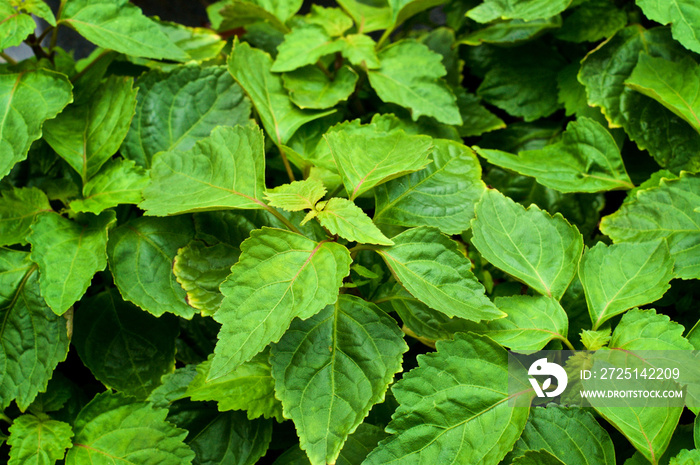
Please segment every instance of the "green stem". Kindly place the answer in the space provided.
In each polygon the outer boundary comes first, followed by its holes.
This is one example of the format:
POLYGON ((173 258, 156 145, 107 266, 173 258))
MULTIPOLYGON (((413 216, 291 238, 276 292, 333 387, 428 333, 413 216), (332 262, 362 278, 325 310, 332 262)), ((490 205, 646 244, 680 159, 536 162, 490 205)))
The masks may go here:
POLYGON ((13 422, 13 420, 9 417, 3 413, 0 413, 0 420, 4 421, 9 424, 12 424, 13 422))
POLYGON ((278 146, 279 151, 288 176, 290 180, 290 182, 294 182, 295 181, 295 177, 292 170, 291 166, 283 149, 281 143, 278 146))
POLYGON ((375 246, 372 246, 363 244, 359 244, 349 249, 350 255, 351 253, 351 258, 354 260, 358 252, 359 252, 363 250, 369 250, 374 251, 376 250, 375 246))
POLYGON ((57 23, 52 32, 52 34, 49 49, 51 52, 55 48, 57 44, 57 40, 58 26, 60 22, 62 16, 63 10, 67 1, 68 0, 61 0, 59 5, 58 14, 56 15, 57 23))
POLYGON ((17 61, 8 55, 4 52, 0 52, 0 57, 1 57, 8 63, 12 65, 16 65, 17 63, 17 61))
POLYGON ((382 47, 384 43, 388 39, 390 35, 393 31, 391 28, 385 30, 383 34, 377 43, 376 47, 374 48, 379 51, 382 47))
POLYGON ((79 79, 98 62, 103 58, 111 51, 106 50, 101 53, 91 62, 84 67, 81 71, 77 73, 71 78, 71 82, 74 83, 79 79))
POLYGON ((41 44, 48 34, 53 31, 54 27, 53 26, 49 26, 48 28, 44 30, 37 40, 39 44, 41 44))
POLYGON ((562 337, 558 338, 568 347, 568 349, 572 351, 576 351, 575 347, 572 344, 568 339, 568 338, 562 336, 562 337))

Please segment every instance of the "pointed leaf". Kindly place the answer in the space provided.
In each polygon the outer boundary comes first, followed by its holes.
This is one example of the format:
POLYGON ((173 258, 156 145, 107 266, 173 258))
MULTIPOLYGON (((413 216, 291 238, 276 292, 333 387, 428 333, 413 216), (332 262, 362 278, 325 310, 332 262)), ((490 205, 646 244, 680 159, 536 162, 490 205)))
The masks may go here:
POLYGON ((151 215, 161 216, 200 211, 230 209, 255 209, 264 208, 263 197, 265 164, 263 135, 260 129, 251 125, 232 127, 216 127, 209 137, 199 141, 189 151, 170 151, 161 153, 154 158, 151 173, 151 184, 143 191, 144 201, 138 206, 151 215))
POLYGON ((4 1, 0 3, 0 34, 0 50, 2 50, 19 45, 25 39, 36 29, 37 24, 29 14, 25 14, 13 8, 9 2, 4 1))
POLYGON ((31 228, 32 232, 27 238, 32 247, 31 259, 39 266, 41 292, 47 303, 57 315, 61 315, 83 296, 90 284, 96 272, 104 270, 107 264, 106 250, 108 230, 116 221, 115 211, 109 211, 97 216, 87 214, 77 221, 72 221, 56 213, 41 214, 31 228))
POLYGON ((286 0, 282 1, 274 0, 234 0, 224 7, 221 13, 224 19, 224 23, 219 28, 225 30, 232 29, 262 20, 268 22, 273 26, 284 32, 289 31, 284 24, 302 7, 302 0, 286 0))
POLYGON ((265 228, 251 232, 251 237, 241 244, 241 257, 231 271, 231 276, 220 286, 224 299, 214 318, 223 325, 220 332, 208 379, 213 380, 227 375, 242 363, 249 360, 271 342, 277 342, 296 316, 305 320, 336 300, 342 280, 349 274, 350 255, 347 249, 339 244, 325 241, 319 243, 292 232, 276 229, 265 228))
POLYGON ((614 331, 609 346, 613 348, 628 350, 652 350, 656 351, 667 350, 693 350, 693 346, 682 336, 684 331, 683 326, 670 320, 668 316, 656 313, 654 309, 645 310, 633 309, 624 315, 614 331))
POLYGON ((700 170, 700 134, 679 117, 659 103, 625 85, 625 80, 629 78, 638 62, 641 52, 671 61, 682 61, 688 52, 672 39, 669 28, 655 28, 647 31, 638 25, 632 25, 619 31, 611 38, 586 56, 582 62, 579 77, 580 82, 585 85, 589 105, 600 107, 612 127, 621 126, 641 150, 647 149, 660 165, 676 173, 682 170, 700 170))
POLYGON ((414 40, 407 39, 395 43, 381 50, 379 57, 381 65, 379 69, 368 71, 368 77, 371 85, 383 101, 400 105, 410 110, 414 122, 422 115, 430 116, 445 124, 461 125, 462 121, 456 102, 456 98, 442 78, 447 73, 441 61, 442 57, 424 45, 414 40))
POLYGON ((117 159, 107 162, 100 171, 89 180, 83 187, 83 198, 70 202, 70 208, 75 212, 87 212, 98 214, 107 209, 122 204, 136 204, 142 201, 142 190, 148 185, 149 177, 145 170, 140 166, 136 166, 135 162, 131 160, 117 159))
POLYGON ((43 19, 52 26, 56 26, 56 19, 50 7, 42 0, 10 0, 10 3, 21 10, 39 17, 43 19))
POLYGON ((46 69, 40 69, 33 71, 28 71, 18 74, 0 74, 0 112, 3 116, 0 121, 0 179, 8 174, 16 163, 25 159, 32 142, 40 138, 42 134, 42 124, 47 120, 55 117, 67 105, 72 101, 72 87, 66 76, 46 69))
MULTIPOLYGON (((549 18, 539 19, 528 21, 518 19, 495 22, 482 29, 471 32, 466 35, 459 38, 457 44, 465 44, 473 46, 477 46, 483 43, 510 44, 515 44, 533 39, 549 29, 555 29, 560 28, 562 23, 561 17, 557 15, 549 18)), ((585 24, 590 27, 591 23, 585 24)))
POLYGON ((173 273, 182 287, 187 293, 187 303, 207 316, 215 313, 223 298, 219 290, 220 284, 229 276, 231 267, 237 262, 240 253, 238 249, 225 243, 220 243, 210 246, 199 240, 191 241, 187 246, 178 250, 173 263, 173 273))
POLYGON ((324 28, 327 34, 333 37, 341 36, 345 32, 353 26, 353 20, 340 8, 325 7, 317 5, 311 5, 311 12, 305 16, 305 21, 310 24, 315 24, 324 28))
POLYGON ((484 257, 494 265, 541 293, 559 300, 563 295, 574 276, 583 248, 582 236, 575 227, 570 225, 560 214, 551 216, 534 205, 526 209, 495 190, 488 189, 476 207, 476 218, 472 221, 473 243, 484 257))
POLYGON ((68 25, 88 40, 101 47, 114 50, 128 55, 159 59, 166 59, 178 61, 184 61, 188 59, 188 55, 177 47, 159 28, 157 24, 142 14, 141 9, 126 0, 68 0, 63 7, 58 23, 68 25))
POLYGON ((402 24, 411 17, 423 11, 440 5, 446 3, 446 0, 389 0, 388 2, 392 12, 392 29, 396 28, 402 24))
POLYGON ((619 189, 629 189, 634 187, 627 175, 619 149, 610 133, 602 126, 592 119, 581 117, 575 122, 570 122, 560 141, 539 150, 522 151, 518 156, 497 150, 477 149, 477 152, 491 163, 517 172, 524 175, 535 177, 540 184, 564 192, 595 192, 619 189))
POLYGON ((25 414, 15 419, 9 429, 10 435, 7 441, 11 447, 8 465, 51 465, 64 458, 65 450, 72 446, 71 439, 73 432, 69 424, 47 418, 41 419, 33 415, 25 414))
POLYGON ((390 7, 384 2, 375 2, 369 3, 362 0, 338 0, 338 4, 352 17, 358 29, 362 32, 367 33, 388 28, 391 26, 392 16, 390 7))
POLYGON ((669 2, 665 2, 656 0, 636 0, 636 4, 641 8, 645 16, 650 19, 666 25, 670 23, 672 24, 673 37, 687 48, 695 52, 700 53, 700 41, 697 32, 700 27, 700 9, 694 0, 673 0, 669 2))
POLYGON ((282 209, 286 211, 301 211, 305 209, 313 209, 316 204, 326 193, 326 189, 320 180, 310 178, 302 181, 297 181, 279 186, 265 193, 265 198, 271 206, 282 209))
POLYGON ((522 394, 509 399, 507 351, 488 338, 459 332, 453 341, 438 341, 436 352, 418 356, 418 367, 405 375, 392 390, 400 404, 386 430, 393 435, 383 441, 367 458, 366 465, 407 464, 472 464, 495 465, 500 462, 519 437, 526 423, 532 394, 529 386, 523 385, 522 394), (469 438, 479 438, 475 442, 469 438))
POLYGON ((246 123, 250 116, 250 102, 246 99, 240 86, 236 84, 227 71, 225 66, 214 66, 203 68, 197 65, 188 65, 176 68, 167 74, 156 70, 145 74, 137 80, 138 90, 136 112, 122 148, 124 156, 147 168, 151 166, 153 156, 158 152, 175 150, 182 151, 191 149, 196 142, 208 136, 217 125, 232 126, 246 123), (177 111, 184 108, 189 111, 177 111))
POLYGON ((271 73, 272 60, 268 54, 261 50, 250 47, 247 43, 239 43, 235 42, 228 63, 228 71, 249 96, 269 137, 278 145, 286 143, 298 128, 304 124, 332 113, 332 111, 315 111, 301 110, 293 105, 282 85, 281 76, 271 73))
POLYGON ((474 207, 486 187, 481 179, 481 168, 477 159, 471 149, 457 142, 435 139, 432 154, 433 162, 424 169, 393 180, 374 189, 376 204, 374 218, 375 223, 405 226, 435 226, 446 234, 458 234, 468 229, 474 214, 474 207))
POLYGON ((518 351, 542 350, 548 342, 555 339, 562 340, 567 337, 569 322, 566 312, 556 300, 543 296, 523 296, 499 297, 495 299, 494 304, 508 316, 503 318, 480 323, 470 330, 476 333, 486 335, 505 347, 518 351))
POLYGON ((359 243, 364 243, 384 245, 393 245, 394 243, 389 239, 377 228, 369 217, 356 205, 352 201, 341 198, 333 198, 324 203, 323 207, 319 206, 319 211, 316 216, 321 225, 331 232, 349 241, 356 241, 359 243))
POLYGON ((44 192, 34 187, 24 187, 0 192, 0 246, 18 244, 26 244, 26 237, 30 232, 30 227, 39 214, 51 211, 48 199, 44 192))
POLYGON ((342 46, 340 42, 333 40, 325 31, 322 27, 314 25, 310 25, 304 27, 296 28, 284 36, 285 40, 277 47, 278 54, 270 70, 274 72, 288 72, 305 66, 314 64, 323 56, 335 53, 341 50, 342 46))
MULTIPOLYGON (((657 58, 641 53, 637 64, 625 84, 631 88, 657 101, 691 125, 696 131, 700 132, 700 118, 698 114, 700 110, 700 66, 691 57, 685 57, 681 62, 674 62, 661 58, 657 58)), ((700 8, 698 12, 700 26, 700 8)))
POLYGON ((566 465, 616 465, 614 446, 606 430, 602 428, 591 413, 585 409, 574 407, 563 407, 550 403, 546 408, 533 408, 522 435, 508 457, 517 457, 529 450, 546 450, 556 457, 566 465))
POLYGON ((353 92, 358 79, 357 73, 349 66, 342 66, 331 80, 321 69, 315 66, 308 66, 283 75, 284 86, 289 92, 289 96, 292 102, 302 109, 324 109, 332 107, 348 98, 353 92))
POLYGON ((185 398, 188 386, 192 382, 196 375, 196 364, 190 364, 177 369, 171 373, 166 374, 161 377, 161 385, 152 390, 147 398, 156 408, 168 407, 175 401, 185 398))
POLYGON ((349 434, 357 428, 374 404, 382 401, 385 393, 395 374, 401 370, 402 355, 408 348, 395 321, 372 304, 353 296, 341 295, 336 302, 305 321, 295 320, 286 334, 271 350, 271 361, 276 393, 283 403, 285 415, 294 421, 300 438, 300 447, 304 449, 313 464, 334 463, 349 434))
POLYGON ((370 36, 363 34, 350 34, 338 39, 342 46, 341 53, 349 62, 356 66, 368 69, 376 69, 380 67, 380 63, 376 51, 376 44, 370 36))
POLYGON ((116 394, 108 391, 97 395, 94 399, 81 410, 74 424, 74 446, 70 449, 66 458, 66 465, 78 465, 86 463, 104 465, 122 462, 138 464, 154 463, 187 465, 192 463, 194 454, 184 442, 187 431, 175 427, 166 421, 167 409, 157 409, 147 402, 140 402, 120 394, 116 394))
POLYGON ((191 218, 186 216, 167 218, 151 218, 143 217, 135 219, 117 228, 111 232, 107 248, 109 264, 116 285, 124 299, 134 303, 157 317, 168 311, 189 320, 196 310, 186 303, 186 294, 177 281, 172 271, 172 264, 178 250, 188 244, 194 236, 194 230, 191 218))
POLYGON ((29 253, 0 248, 0 318, 4 323, 0 328, 0 409, 5 409, 14 399, 20 409, 24 410, 32 403, 38 392, 46 390, 47 385, 57 364, 65 359, 68 352, 69 344, 68 330, 65 319, 54 314, 46 304, 40 293, 37 267, 29 259, 29 253))
POLYGON ((543 18, 548 18, 564 11, 570 4, 572 0, 484 0, 484 2, 467 12, 468 17, 480 23, 487 23, 497 19, 522 19, 528 21, 543 18))
POLYGON ((187 54, 189 60, 194 60, 200 62, 217 57, 225 45, 225 41, 217 34, 209 28, 195 27, 188 27, 177 23, 165 21, 157 21, 159 28, 178 48, 187 54))
POLYGON ((614 242, 642 242, 665 238, 674 261, 674 276, 684 279, 700 278, 700 259, 698 255, 700 248, 700 212, 696 209, 700 202, 700 176, 687 173, 683 173, 679 179, 661 179, 659 185, 650 188, 637 191, 635 196, 614 213, 601 219, 600 231, 612 238, 614 242))
POLYGON ((175 368, 175 342, 179 329, 176 319, 167 315, 156 318, 132 304, 123 301, 115 289, 110 289, 87 299, 83 300, 75 317, 73 343, 82 361, 91 371, 95 377, 108 387, 143 400, 161 381, 161 377, 175 368))
POLYGON ((431 138, 427 136, 407 135, 402 131, 383 132, 378 126, 372 124, 355 128, 348 127, 327 133, 324 137, 327 142, 351 200, 379 184, 408 173, 422 169, 429 163, 428 157, 432 147, 431 138))
POLYGON ((74 168, 85 182, 99 171, 101 166, 118 150, 128 131, 136 103, 136 90, 132 88, 132 78, 111 75, 92 95, 89 101, 81 105, 71 105, 57 117, 44 125, 44 137, 51 147, 74 168))
POLYGON ((502 318, 506 315, 496 308, 484 293, 485 289, 474 276, 471 271, 471 263, 458 249, 456 243, 433 228, 422 227, 408 230, 394 237, 394 246, 376 249, 396 278, 411 294, 432 308, 452 317, 459 317, 474 321, 502 318))
POLYGON ((639 243, 622 243, 609 246, 601 242, 596 245, 585 253, 579 265, 579 276, 584 288, 593 330, 612 317, 630 308, 653 302, 661 298, 670 287, 669 283, 673 276, 673 262, 665 240, 639 243))
POLYGON ((249 361, 242 364, 229 374, 214 380, 208 380, 211 366, 211 356, 208 360, 197 365, 197 375, 189 385, 186 394, 196 401, 217 401, 219 411, 236 410, 246 410, 248 419, 253 419, 262 416, 266 418, 274 418, 279 422, 283 422, 282 405, 275 397, 274 392, 275 383, 271 373, 271 367, 268 359, 270 354, 266 351, 259 354, 249 361))

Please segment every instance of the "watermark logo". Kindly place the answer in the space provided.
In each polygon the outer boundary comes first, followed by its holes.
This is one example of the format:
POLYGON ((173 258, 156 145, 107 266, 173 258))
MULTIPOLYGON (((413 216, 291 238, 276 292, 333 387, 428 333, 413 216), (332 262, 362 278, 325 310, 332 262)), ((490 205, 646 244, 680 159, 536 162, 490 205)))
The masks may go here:
POLYGON ((547 376, 541 387, 536 378, 529 378, 530 383, 538 397, 555 397, 560 395, 566 388, 568 381, 567 374, 563 367, 556 363, 548 362, 546 358, 541 358, 532 363, 527 373, 532 376, 547 376), (552 391, 546 391, 552 384, 552 377, 556 378, 556 389, 552 391))

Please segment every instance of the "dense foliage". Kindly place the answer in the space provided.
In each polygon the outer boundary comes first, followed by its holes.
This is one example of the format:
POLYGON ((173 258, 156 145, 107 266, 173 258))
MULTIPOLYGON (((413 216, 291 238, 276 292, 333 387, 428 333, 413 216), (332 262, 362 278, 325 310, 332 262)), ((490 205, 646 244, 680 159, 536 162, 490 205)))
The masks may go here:
POLYGON ((696 0, 339 0, 335 6, 304 5, 302 0, 223 0, 208 6, 210 28, 193 28, 148 17, 126 0, 62 0, 57 12, 40 0, 0 0, 0 141, 0 423, 1 459, 11 464, 327 464, 700 464, 699 381, 689 380, 686 406, 531 406, 535 392, 527 386, 515 397, 508 394, 507 351, 580 348, 700 350, 697 303, 700 290, 700 14, 696 0), (79 61, 55 44, 70 27, 98 48, 79 61), (27 42, 36 56, 17 63, 7 48, 27 42))

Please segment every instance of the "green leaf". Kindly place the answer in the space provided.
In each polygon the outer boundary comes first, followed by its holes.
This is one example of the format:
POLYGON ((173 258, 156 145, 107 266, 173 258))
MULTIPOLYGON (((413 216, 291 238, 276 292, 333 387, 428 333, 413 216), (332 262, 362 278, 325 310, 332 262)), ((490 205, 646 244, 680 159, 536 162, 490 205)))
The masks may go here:
POLYGON ((96 174, 84 185, 82 193, 83 197, 70 202, 70 208, 75 212, 87 212, 98 214, 109 208, 122 204, 136 204, 142 201, 142 190, 149 184, 149 176, 141 166, 137 166, 133 160, 115 159, 107 162, 100 171, 96 174))
POLYGON ((242 364, 229 374, 214 380, 208 380, 211 366, 211 357, 206 361, 197 365, 197 375, 187 388, 186 395, 195 401, 217 401, 219 411, 236 410, 245 410, 249 420, 263 416, 267 418, 274 418, 279 422, 283 422, 282 405, 275 397, 274 392, 275 383, 271 373, 271 367, 268 359, 270 354, 266 351, 259 354, 249 361, 242 364))
POLYGON ((340 51, 342 47, 341 43, 332 39, 325 31, 322 27, 314 25, 296 28, 286 35, 283 43, 279 45, 277 56, 270 70, 273 72, 288 72, 305 66, 314 64, 323 56, 335 53, 340 51))
POLYGON ((440 122, 447 124, 461 125, 462 121, 456 102, 456 98, 442 78, 447 72, 441 62, 442 57, 417 41, 407 39, 392 44, 380 51, 379 58, 381 65, 379 69, 368 71, 368 77, 371 85, 383 101, 400 105, 410 110, 413 120, 417 122, 421 115, 431 116, 440 122))
POLYGON ((0 50, 2 50, 19 45, 25 39, 33 32, 37 26, 35 22, 31 16, 18 11, 8 2, 4 0, 0 4, 0 32, 0 50))
POLYGON ((661 298, 670 287, 669 283, 673 276, 673 262, 665 240, 636 243, 621 243, 608 246, 601 241, 584 254, 579 265, 579 277, 583 285, 594 331, 607 320, 633 307, 653 302, 661 298))
POLYGON ((559 54, 554 50, 541 44, 529 44, 520 48, 511 50, 499 60, 495 61, 488 69, 484 78, 477 90, 477 94, 489 103, 516 117, 523 117, 525 121, 531 121, 548 116, 555 112, 559 107, 557 96, 557 74, 564 66, 564 62, 559 54))
POLYGON ((195 464, 218 464, 255 465, 266 454, 272 438, 273 430, 273 422, 265 420, 247 420, 242 412, 225 412, 221 413, 210 410, 205 413, 206 421, 196 417, 182 425, 190 431, 186 442, 196 455, 195 464))
POLYGON ((80 174, 84 184, 99 171, 102 165, 118 150, 128 131, 136 104, 136 90, 132 89, 132 79, 128 77, 110 76, 92 95, 89 101, 81 105, 71 105, 53 120, 47 121, 44 127, 44 138, 61 157, 80 174))
POLYGON ((497 19, 520 19, 528 21, 544 18, 548 18, 563 12, 570 4, 572 0, 484 0, 484 2, 467 12, 468 17, 480 23, 487 23, 497 19))
POLYGON ((431 138, 427 136, 408 135, 402 131, 385 132, 375 124, 357 127, 346 126, 328 133, 324 136, 340 173, 345 188, 352 200, 379 184, 408 173, 422 169, 429 163, 428 157, 432 148, 431 138))
POLYGON ((535 177, 540 184, 564 192, 595 192, 619 189, 629 189, 634 187, 627 175, 619 149, 610 133, 603 126, 591 119, 583 117, 570 123, 559 141, 539 150, 528 150, 516 155, 496 150, 476 150, 491 163, 517 172, 524 175, 535 177))
POLYGON ((584 346, 587 350, 595 351, 607 346, 611 338, 611 328, 606 328, 608 329, 594 331, 590 330, 584 330, 580 333, 581 337, 581 341, 584 346))
POLYGON ((375 50, 376 44, 370 36, 363 34, 349 34, 337 40, 342 44, 341 53, 352 64, 359 67, 369 69, 376 69, 380 67, 379 59, 375 50))
POLYGON ((233 80, 224 66, 215 66, 203 68, 197 65, 189 65, 176 68, 167 74, 157 71, 152 71, 143 75, 137 82, 138 90, 136 112, 122 148, 125 157, 134 160, 140 165, 150 168, 153 156, 158 152, 176 150, 183 151, 191 149, 196 142, 208 136, 217 125, 232 126, 246 123, 250 116, 251 107, 242 90, 233 80), (179 111, 187 107, 189 111, 179 111))
POLYGON ((580 69, 580 64, 575 62, 566 66, 560 70, 557 77, 558 95, 558 100, 564 107, 566 115, 570 116, 577 113, 585 112, 588 108, 586 93, 586 89, 578 80, 577 76, 580 69))
POLYGON ((217 127, 211 132, 210 136, 199 141, 188 151, 175 150, 161 153, 154 158, 151 173, 151 182, 143 192, 144 201, 138 205, 150 215, 163 216, 191 212, 228 209, 257 209, 264 208, 263 198, 265 165, 263 133, 260 129, 252 125, 232 127, 217 127))
POLYGON ((358 80, 358 75, 350 66, 342 66, 331 80, 318 66, 308 66, 283 75, 284 87, 288 90, 290 99, 294 104, 303 109, 324 109, 332 107, 341 101, 345 101, 352 93, 358 80))
POLYGON ((612 465, 616 464, 614 446, 606 430, 602 428, 591 413, 584 409, 576 407, 563 407, 551 403, 545 408, 531 408, 530 416, 522 434, 509 457, 517 457, 529 451, 546 450, 566 465, 612 465))
POLYGON ((295 320, 286 334, 278 343, 272 346, 270 358, 277 396, 281 399, 286 417, 290 417, 295 423, 300 439, 300 447, 304 449, 313 464, 322 464, 335 462, 349 434, 357 428, 374 404, 384 400, 384 394, 396 373, 401 371, 402 354, 408 350, 401 333, 394 320, 372 304, 353 296, 341 295, 336 302, 305 321, 295 320))
POLYGON ((368 33, 389 28, 392 20, 392 13, 391 9, 386 2, 380 1, 374 1, 368 2, 361 0, 338 0, 337 2, 352 18, 357 28, 360 33, 368 33))
POLYGON ((116 221, 116 214, 112 210, 97 216, 87 214, 75 221, 67 219, 56 213, 43 213, 31 227, 32 233, 26 238, 32 246, 31 259, 39 266, 41 292, 47 303, 57 315, 61 315, 83 296, 90 284, 96 272, 104 270, 107 264, 106 250, 108 231, 116 221))
POLYGON ((625 27, 628 20, 627 13, 623 10, 616 7, 614 3, 608 0, 587 0, 573 10, 571 14, 567 16, 559 30, 554 32, 554 36, 561 40, 575 42, 595 42, 612 36, 619 30, 625 27))
POLYGON ((265 192, 265 197, 271 207, 280 208, 286 211, 301 211, 305 209, 313 209, 316 204, 326 193, 326 189, 320 180, 310 178, 302 181, 295 181, 289 184, 285 184, 265 192))
POLYGON ((341 8, 328 8, 317 5, 311 5, 311 12, 305 16, 305 21, 310 24, 314 24, 323 27, 328 35, 332 37, 340 36, 353 26, 353 21, 341 8))
POLYGON ((166 421, 167 410, 154 408, 149 402, 140 402, 120 394, 116 394, 109 391, 96 395, 94 399, 81 410, 74 424, 74 446, 70 449, 66 458, 66 465, 78 465, 88 463, 99 465, 113 464, 118 462, 140 464, 152 463, 189 465, 193 462, 194 454, 184 442, 187 431, 175 427, 166 421))
POLYGON ((473 243, 486 260, 541 293, 560 300, 573 278, 583 249, 582 235, 559 214, 551 216, 535 205, 531 205, 527 210, 495 190, 489 189, 484 194, 475 211, 477 217, 472 221, 473 243))
POLYGON ((674 261, 674 276, 684 279, 700 279, 700 260, 697 255, 700 250, 700 212, 696 209, 700 202, 700 176, 683 172, 679 179, 660 179, 660 185, 635 192, 636 196, 627 202, 616 212, 603 218, 600 225, 600 231, 611 237, 614 242, 642 242, 665 238, 674 261))
POLYGON ((123 301, 115 289, 109 289, 83 301, 75 317, 73 343, 82 361, 91 371, 95 377, 108 387, 143 400, 160 382, 162 376, 173 371, 175 364, 175 342, 179 329, 176 319, 167 315, 156 318, 132 304, 123 301))
POLYGON ((446 3, 446 0, 388 0, 388 3, 392 11, 392 25, 391 29, 395 29, 411 17, 423 11, 440 5, 446 3))
POLYGON ((513 350, 519 351, 542 350, 552 339, 565 340, 567 336, 569 324, 567 314, 558 302, 551 298, 543 296, 522 296, 498 297, 493 301, 498 309, 508 315, 504 318, 484 322, 469 329, 476 333, 486 335, 498 343, 513 350))
POLYGON ((426 465, 439 463, 448 465, 472 463, 495 465, 499 463, 517 440, 526 424, 531 396, 529 386, 523 385, 522 394, 511 398, 508 393, 507 351, 488 338, 459 332, 453 341, 438 341, 436 352, 418 356, 418 367, 405 375, 392 390, 400 404, 386 430, 394 435, 383 441, 366 459, 367 465, 406 463, 426 465), (478 437, 478 441, 464 439, 478 437))
POLYGON ((41 213, 52 211, 48 199, 45 193, 37 188, 29 187, 24 187, 0 192, 0 237, 0 245, 26 244, 26 237, 30 231, 30 226, 41 213))
POLYGON ((370 218, 356 205, 352 201, 341 198, 332 198, 318 207, 319 212, 316 217, 322 226, 331 232, 349 241, 356 241, 359 243, 364 243, 384 245, 394 245, 393 241, 389 240, 374 224, 370 218))
POLYGON ((315 111, 301 110, 292 104, 283 86, 281 76, 271 73, 272 60, 268 54, 261 50, 250 47, 247 43, 235 43, 228 62, 228 71, 249 96, 269 137, 278 145, 285 144, 292 136, 297 129, 304 124, 332 113, 334 111, 315 111))
POLYGON ((59 24, 68 25, 88 40, 103 48, 114 50, 129 55, 149 58, 182 61, 188 60, 188 55, 177 47, 160 29, 157 24, 142 14, 141 9, 126 0, 68 0, 63 7, 59 19, 59 24))
POLYGON ((206 315, 211 315, 215 313, 223 298, 219 290, 219 285, 229 276, 231 267, 238 261, 240 250, 226 243, 220 243, 210 246, 201 241, 196 240, 191 242, 186 246, 178 250, 173 263, 173 273, 180 284, 187 294, 187 304, 199 310, 206 315))
POLYGON ((56 370, 52 376, 45 391, 38 394, 30 406, 28 410, 33 413, 40 416, 41 413, 55 412, 61 410, 70 400, 74 400, 74 395, 76 391, 76 385, 60 372, 56 370))
POLYGON ((457 244, 434 228, 422 227, 408 230, 394 237, 394 246, 376 249, 398 281, 414 296, 430 307, 452 317, 459 317, 474 321, 502 318, 506 315, 496 308, 492 302, 486 297, 484 288, 470 271, 471 263, 458 249, 457 244))
POLYGON ((23 11, 37 16, 43 19, 52 26, 56 26, 56 19, 50 7, 42 0, 10 0, 10 3, 15 7, 23 11))
POLYGON ((633 351, 638 350, 642 351, 649 350, 659 351, 672 350, 693 350, 693 346, 683 337, 684 327, 676 322, 671 321, 668 316, 656 313, 654 309, 645 310, 633 309, 626 313, 614 330, 609 346, 614 348, 633 351))
POLYGON ((171 373, 166 374, 161 377, 161 385, 152 390, 146 399, 157 408, 169 407, 174 402, 185 398, 188 386, 194 379, 196 375, 196 364, 190 364, 177 369, 171 373))
POLYGON ((614 36, 592 52, 588 54, 582 62, 578 80, 585 85, 589 105, 600 107, 611 126, 622 126, 641 151, 646 149, 660 165, 676 173, 683 169, 694 171, 700 169, 700 134, 679 117, 654 100, 625 85, 625 80, 629 78, 638 62, 640 52, 672 61, 682 61, 687 55, 687 51, 671 38, 668 28, 657 28, 647 31, 636 24, 619 31, 614 36))
POLYGON ((639 92, 652 98, 690 124, 696 131, 700 132, 700 119, 697 114, 700 110, 700 99, 698 95, 700 83, 700 66, 691 57, 685 57, 681 62, 674 62, 661 58, 656 58, 642 53, 632 73, 625 82, 627 86, 639 92))
POLYGON ((172 271, 172 264, 178 250, 188 244, 194 236, 194 230, 191 218, 186 216, 167 218, 137 218, 117 228, 111 232, 107 248, 109 265, 116 285, 125 300, 132 302, 155 316, 160 316, 167 311, 187 319, 191 318, 196 310, 186 303, 186 294, 177 281, 172 271))
POLYGON ((528 450, 522 455, 515 458, 512 463, 514 465, 566 465, 562 461, 546 450, 528 450))
POLYGON ((393 180, 375 188, 376 204, 374 218, 375 223, 413 227, 411 226, 434 226, 447 234, 458 234, 468 229, 474 214, 474 207, 485 190, 485 186, 481 178, 481 167, 472 150, 461 144, 450 141, 435 139, 432 154, 433 162, 424 169, 393 180))
POLYGON ((670 460, 669 465, 694 465, 700 462, 700 450, 696 449, 690 450, 684 449, 677 455, 670 460))
POLYGON ((697 4, 692 0, 674 0, 667 2, 662 2, 655 0, 636 0, 636 4, 640 7, 647 18, 665 25, 672 24, 672 29, 673 37, 681 43, 686 48, 695 52, 700 53, 700 41, 697 32, 700 27, 700 10, 697 4))
POLYGON ((8 465, 51 465, 64 458, 65 450, 72 446, 71 439, 73 432, 69 424, 47 418, 39 418, 33 415, 25 414, 15 419, 9 429, 10 435, 7 442, 11 447, 8 465))
POLYGON ((225 45, 225 41, 220 36, 210 29, 198 27, 189 27, 176 23, 165 21, 158 21, 157 23, 160 29, 177 47, 188 55, 189 60, 202 61, 217 57, 225 45))
POLYGON ((227 3, 221 11, 224 21, 219 28, 221 30, 227 30, 232 29, 262 20, 267 22, 284 33, 289 29, 284 25, 302 6, 302 0, 286 0, 282 1, 272 0, 246 0, 242 1, 234 0, 227 3))
POLYGON ((484 28, 469 33, 459 38, 456 44, 465 44, 473 46, 477 46, 483 43, 504 44, 516 44, 533 39, 550 29, 556 29, 561 27, 562 21, 560 16, 554 16, 550 18, 537 19, 529 21, 518 19, 502 21, 491 24, 484 28))
POLYGON ((0 178, 8 174, 16 163, 25 159, 32 143, 42 136, 42 126, 45 121, 55 117, 59 113, 72 101, 72 85, 64 75, 45 69, 32 70, 16 74, 0 74, 0 113, 4 115, 0 122, 0 178))
POLYGON ((250 238, 241 244, 241 257, 231 270, 231 276, 220 286, 224 299, 214 318, 222 325, 208 379, 212 380, 220 378, 232 372, 240 364, 249 360, 269 343, 278 341, 295 317, 308 318, 336 300, 343 278, 349 274, 350 254, 346 248, 334 242, 316 242, 295 233, 278 229, 264 228, 252 232, 250 238))
POLYGON ((498 117, 492 113, 481 104, 481 99, 475 95, 467 92, 461 87, 453 89, 457 98, 457 103, 463 123, 458 129, 460 137, 469 137, 478 136, 490 131, 498 129, 502 129, 506 127, 505 123, 498 117))
POLYGON ((4 323, 0 328, 0 410, 4 410, 14 399, 21 410, 25 410, 35 398, 38 392, 45 390, 54 370, 59 362, 65 360, 69 346, 68 328, 65 319, 54 314, 46 304, 40 293, 37 268, 29 259, 29 253, 0 248, 0 318, 4 323))

